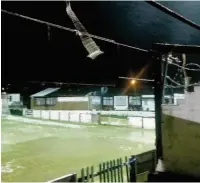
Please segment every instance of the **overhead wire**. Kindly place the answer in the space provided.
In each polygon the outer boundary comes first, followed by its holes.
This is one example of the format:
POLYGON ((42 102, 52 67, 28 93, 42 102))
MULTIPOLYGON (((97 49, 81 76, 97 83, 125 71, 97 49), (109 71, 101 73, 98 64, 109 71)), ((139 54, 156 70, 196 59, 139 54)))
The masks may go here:
POLYGON ((148 0, 150 1, 144 1, 147 3, 163 12, 164 12, 169 15, 176 19, 181 21, 194 28, 198 30, 200 30, 200 25, 199 25, 192 21, 186 18, 172 10, 161 4, 153 0, 148 0))
POLYGON ((41 84, 41 82, 44 86, 46 84, 50 84, 61 85, 59 86, 64 85, 71 85, 86 86, 102 86, 115 87, 115 84, 99 84, 87 83, 89 84, 85 83, 78 83, 64 82, 53 82, 39 81, 27 81, 30 83, 37 83, 41 84))
POLYGON ((104 41, 107 42, 118 45, 125 47, 130 48, 136 51, 146 52, 147 54, 148 50, 143 49, 132 46, 125 44, 117 42, 114 40, 102 37, 88 33, 78 31, 77 29, 74 29, 59 25, 55 24, 45 21, 37 19, 23 15, 16 13, 11 12, 6 10, 1 9, 2 12, 10 15, 15 16, 22 18, 39 23, 43 24, 60 29, 74 33, 78 34, 79 35, 81 33, 83 35, 89 36, 98 40, 104 41))
MULTIPOLYGON (((75 29, 73 29, 59 25, 55 24, 45 21, 37 19, 23 15, 5 10, 2 9, 1 11, 10 15, 11 15, 23 18, 29 20, 37 22, 42 24, 46 24, 47 26, 56 27, 56 28, 64 30, 78 34, 80 34, 80 33, 84 35, 89 36, 96 39, 114 44, 130 48, 135 50, 144 52, 148 52, 147 50, 135 47, 125 44, 116 42, 115 40, 110 39, 87 33, 81 32, 75 29)), ((200 30, 200 25, 197 24, 179 14, 168 8, 154 1, 146 1, 146 2, 160 10, 181 21, 199 30, 200 30)), ((171 62, 168 63, 174 65, 182 69, 193 71, 200 71, 200 69, 190 69, 185 67, 183 67, 175 63, 171 62)), ((195 65, 199 67, 200 68, 200 65, 194 63, 190 63, 186 65, 195 65)), ((147 79, 146 80, 147 82, 147 79)), ((179 85, 180 87, 180 84, 179 85)))
POLYGON ((140 81, 153 82, 155 81, 152 79, 136 78, 126 77, 122 77, 120 76, 117 78, 130 80, 134 80, 138 81, 136 80, 140 81))

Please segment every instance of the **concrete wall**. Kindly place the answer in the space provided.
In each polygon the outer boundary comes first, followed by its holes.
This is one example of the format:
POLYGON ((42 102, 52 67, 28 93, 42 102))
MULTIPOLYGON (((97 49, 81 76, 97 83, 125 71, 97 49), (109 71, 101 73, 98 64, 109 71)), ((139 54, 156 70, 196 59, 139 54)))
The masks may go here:
MULTIPOLYGON (((94 123, 98 123, 99 121, 97 113, 94 111, 87 111, 89 110, 81 111, 75 111, 51 110, 32 110, 32 117, 36 118, 52 120, 65 121, 75 122, 94 123)), ((126 118, 121 120, 117 118, 112 118, 112 120, 105 118, 107 119, 102 121, 101 120, 102 124, 119 125, 129 125, 138 128, 151 129, 155 129, 155 122, 154 113, 150 112, 130 111, 126 111, 129 117, 124 117, 126 118)), ((108 115, 109 113, 113 115, 117 113, 120 117, 120 111, 100 111, 101 116, 102 115, 108 115)), ((27 117, 31 117, 30 113, 28 113, 27 117)), ((122 116, 125 111, 121 111, 122 116)), ((26 112, 23 113, 26 114, 26 112)))
POLYGON ((200 99, 200 86, 194 88, 195 92, 185 94, 185 99, 179 100, 177 106, 173 105, 169 106, 163 106, 163 112, 164 114, 162 130, 163 132, 163 148, 164 158, 166 169, 171 171, 178 172, 182 172, 198 176, 200 172, 200 99))
POLYGON ((133 126, 137 128, 151 129, 155 129, 155 118, 153 117, 128 117, 128 119, 129 125, 133 126))
POLYGON ((148 117, 155 117, 155 112, 145 111, 101 111, 99 112, 103 115, 112 115, 127 116, 133 116, 148 117))
POLYGON ((36 118, 52 120, 64 121, 77 122, 86 122, 91 123, 96 121, 93 121, 93 117, 92 114, 88 113, 82 113, 78 112, 66 111, 43 110, 33 110, 33 112, 32 117, 36 118))

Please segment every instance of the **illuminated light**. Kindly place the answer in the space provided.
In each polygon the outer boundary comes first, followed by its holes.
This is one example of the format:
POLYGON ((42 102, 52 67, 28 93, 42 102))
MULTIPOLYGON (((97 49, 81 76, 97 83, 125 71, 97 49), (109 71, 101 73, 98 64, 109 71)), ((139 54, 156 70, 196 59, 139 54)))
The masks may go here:
POLYGON ((136 82, 137 81, 133 79, 132 81, 131 79, 131 83, 133 86, 136 82))

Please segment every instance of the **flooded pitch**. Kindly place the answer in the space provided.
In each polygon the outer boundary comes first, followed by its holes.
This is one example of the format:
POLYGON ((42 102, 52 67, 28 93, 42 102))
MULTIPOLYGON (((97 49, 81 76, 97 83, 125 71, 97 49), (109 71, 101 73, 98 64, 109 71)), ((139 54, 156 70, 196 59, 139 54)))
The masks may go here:
POLYGON ((16 182, 42 182, 50 180, 68 173, 79 172, 81 168, 90 165, 98 165, 100 162, 130 155, 136 154, 153 149, 154 149, 155 139, 155 132, 152 130, 145 130, 121 127, 90 125, 81 125, 69 123, 60 123, 56 122, 27 119, 12 117, 8 119, 2 119, 2 181, 9 182, 9 181, 16 182))

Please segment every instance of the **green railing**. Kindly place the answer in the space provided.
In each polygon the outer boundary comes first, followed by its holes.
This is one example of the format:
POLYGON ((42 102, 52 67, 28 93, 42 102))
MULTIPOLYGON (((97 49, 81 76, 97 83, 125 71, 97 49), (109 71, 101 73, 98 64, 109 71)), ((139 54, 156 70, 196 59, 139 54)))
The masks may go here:
POLYGON ((54 182, 143 182, 147 181, 147 177, 149 172, 154 172, 154 171, 156 164, 156 159, 155 150, 153 150, 134 156, 136 155, 129 157, 131 158, 125 157, 124 160, 121 158, 115 160, 107 161, 102 163, 101 162, 97 168, 96 166, 96 172, 94 166, 90 166, 81 169, 81 173, 79 174, 69 174, 65 176, 55 179, 49 182, 53 183, 54 182))
POLYGON ((129 165, 132 163, 134 163, 135 159, 131 159, 129 162, 127 157, 125 157, 125 161, 123 163, 122 158, 120 158, 115 160, 104 162, 99 164, 98 170, 99 171, 95 173, 94 170, 94 166, 83 168, 81 170, 81 176, 76 180, 79 182, 120 182, 124 182, 124 180, 129 182, 130 178, 129 165), (125 175, 127 176, 124 176, 125 175))

